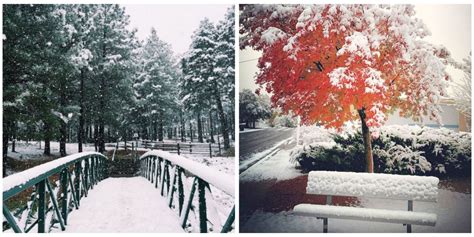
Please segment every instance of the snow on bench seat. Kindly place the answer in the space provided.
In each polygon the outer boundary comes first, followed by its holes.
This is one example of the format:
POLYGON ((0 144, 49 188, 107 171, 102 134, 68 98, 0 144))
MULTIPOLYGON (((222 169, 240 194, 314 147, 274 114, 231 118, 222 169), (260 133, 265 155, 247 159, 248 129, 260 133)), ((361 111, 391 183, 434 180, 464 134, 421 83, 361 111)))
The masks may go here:
POLYGON ((370 197, 392 199, 410 200, 419 201, 429 201, 436 202, 438 194, 438 187, 439 179, 435 177, 431 177, 404 175, 398 175, 374 173, 337 172, 330 171, 313 171, 308 174, 307 194, 313 194, 360 197, 370 197))
POLYGON ((364 220, 378 222, 383 222, 409 224, 435 226, 437 218, 436 214, 420 212, 418 212, 377 209, 352 207, 323 205, 307 204, 300 204, 295 206, 293 212, 296 214, 304 216, 315 216, 323 218, 349 219, 356 220, 364 220))

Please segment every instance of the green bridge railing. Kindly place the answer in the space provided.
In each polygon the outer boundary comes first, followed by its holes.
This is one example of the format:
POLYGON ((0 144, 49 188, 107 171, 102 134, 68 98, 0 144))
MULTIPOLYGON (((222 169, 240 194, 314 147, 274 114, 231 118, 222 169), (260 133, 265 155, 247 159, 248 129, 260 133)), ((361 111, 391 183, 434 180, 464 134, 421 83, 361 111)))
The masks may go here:
POLYGON ((91 189, 100 181, 107 177, 107 158, 102 154, 95 152, 83 152, 61 158, 55 160, 9 176, 3 179, 3 215, 8 225, 4 225, 4 230, 10 228, 17 233, 28 232, 37 226, 37 233, 50 232, 58 222, 61 230, 65 230, 67 223, 68 214, 74 209, 78 209, 80 205, 80 201, 82 197, 87 197, 88 191, 91 189), (15 197, 25 193, 30 196, 29 201, 23 205, 13 205, 15 197), (13 214, 7 204, 10 200, 14 207, 13 214))
MULTIPOLYGON (((211 223, 212 226, 209 228, 208 223, 210 223, 208 216, 208 203, 206 200, 206 191, 211 193, 211 187, 216 188, 235 199, 234 180, 232 176, 215 170, 202 164, 193 161, 181 156, 160 150, 155 150, 144 153, 140 158, 140 167, 141 175, 155 184, 155 188, 159 188, 162 196, 168 197, 168 206, 177 211, 180 218, 181 228, 186 229, 190 223, 188 219, 190 211, 193 210, 196 215, 199 219, 199 229, 202 234, 220 226, 215 223, 211 223), (196 190, 196 186, 198 190, 197 208, 193 204, 193 200, 196 190), (185 182, 187 178, 192 179, 192 183, 185 192, 185 182), (175 203, 177 199, 177 206, 175 203)), ((223 233, 231 231, 235 216, 235 204, 219 232, 223 233)))

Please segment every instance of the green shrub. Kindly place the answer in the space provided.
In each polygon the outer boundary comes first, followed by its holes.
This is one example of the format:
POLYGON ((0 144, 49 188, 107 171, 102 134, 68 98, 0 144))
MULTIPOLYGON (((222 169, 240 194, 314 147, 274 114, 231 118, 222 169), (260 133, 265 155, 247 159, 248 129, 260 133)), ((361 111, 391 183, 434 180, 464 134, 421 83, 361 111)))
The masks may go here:
MULTIPOLYGON (((381 135, 372 139, 372 145, 374 161, 374 171, 380 173, 407 174, 459 177, 471 176, 471 133, 455 132, 444 128, 438 129, 425 127, 392 125, 383 127, 373 131, 381 135)), ((366 164, 362 137, 361 133, 352 131, 340 134, 333 132, 329 139, 334 142, 327 146, 328 142, 314 143, 310 145, 305 145, 293 152, 292 159, 298 163, 304 171, 317 170, 326 170, 364 172, 366 164)))

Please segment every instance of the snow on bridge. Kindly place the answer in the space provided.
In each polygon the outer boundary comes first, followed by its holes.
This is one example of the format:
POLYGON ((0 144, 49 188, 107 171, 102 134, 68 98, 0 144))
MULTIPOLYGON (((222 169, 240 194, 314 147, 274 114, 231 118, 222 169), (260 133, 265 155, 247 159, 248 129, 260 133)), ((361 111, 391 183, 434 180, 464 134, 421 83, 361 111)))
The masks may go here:
POLYGON ((147 179, 140 177, 133 177, 131 178, 109 178, 99 182, 95 188, 89 192, 88 197, 82 200, 79 210, 72 211, 68 218, 69 222, 65 232, 77 233, 84 232, 178 232, 184 232, 180 225, 178 215, 169 208, 166 202, 166 198, 161 197, 159 189, 154 188, 147 179))
POLYGON ((104 155, 94 152, 83 152, 58 159, 6 177, 3 181, 3 209, 4 219, 8 223, 6 232, 144 232, 227 232, 232 231, 235 217, 233 176, 176 154, 155 150, 143 154, 139 159, 141 176, 128 178, 108 178, 108 167, 109 160, 104 155), (15 204, 22 196, 31 198, 23 205, 15 204))

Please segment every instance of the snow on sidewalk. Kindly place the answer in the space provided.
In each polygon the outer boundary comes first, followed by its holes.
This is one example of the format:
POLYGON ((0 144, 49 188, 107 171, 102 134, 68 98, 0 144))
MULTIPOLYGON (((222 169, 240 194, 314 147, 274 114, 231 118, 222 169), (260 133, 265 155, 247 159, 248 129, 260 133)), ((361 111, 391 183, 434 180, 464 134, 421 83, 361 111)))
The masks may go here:
POLYGON ((289 161, 290 155, 290 150, 283 150, 285 149, 277 151, 278 152, 272 156, 264 158, 240 174, 239 181, 242 182, 251 182, 274 179, 279 180, 285 180, 295 178, 304 175, 301 171, 296 169, 294 164, 289 161))
POLYGON ((88 197, 81 199, 80 208, 70 213, 68 217, 68 224, 65 232, 75 233, 80 232, 94 233, 99 232, 105 233, 126 232, 139 232, 143 233, 148 232, 184 232, 180 226, 178 215, 169 208, 166 203, 167 199, 161 196, 159 189, 155 189, 153 184, 141 176, 132 178, 109 178, 100 182, 88 193, 88 197))

